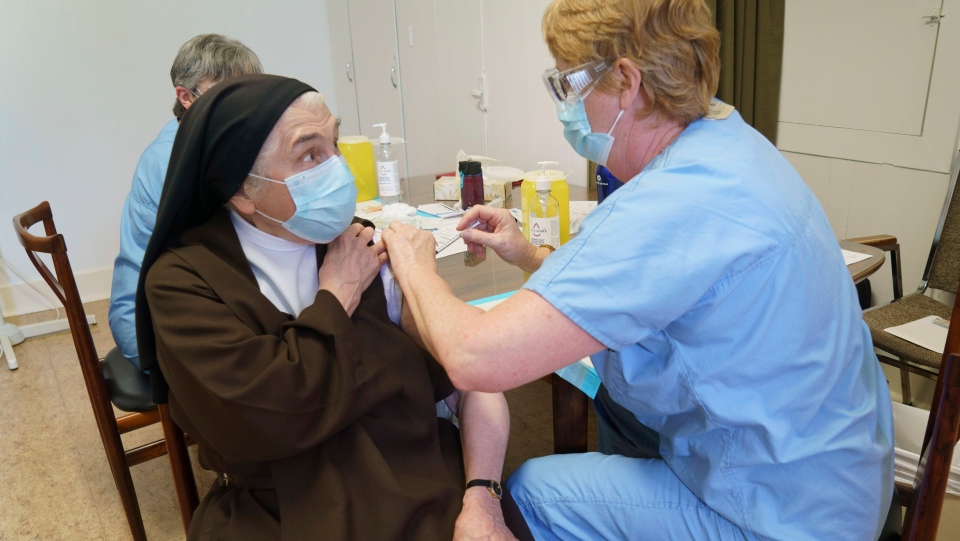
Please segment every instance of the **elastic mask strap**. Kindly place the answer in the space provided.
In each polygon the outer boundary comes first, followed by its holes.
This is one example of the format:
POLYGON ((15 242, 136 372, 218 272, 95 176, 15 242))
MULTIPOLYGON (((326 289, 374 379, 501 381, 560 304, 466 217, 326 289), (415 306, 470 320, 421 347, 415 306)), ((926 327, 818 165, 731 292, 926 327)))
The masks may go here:
POLYGON ((624 113, 626 111, 624 110, 620 110, 620 112, 617 117, 613 125, 607 134, 607 135, 611 135, 613 130, 615 129, 615 127, 624 113))
POLYGON ((287 184, 283 181, 279 181, 272 179, 253 174, 254 173, 248 173, 248 177, 249 176, 260 179, 266 181, 279 184, 287 184))
MULTIPOLYGON (((262 212, 258 209, 255 209, 255 212, 260 215, 268 219, 277 223, 282 224, 286 222, 274 218, 262 212)), ((264 180, 268 180, 270 179, 266 179, 264 180)))

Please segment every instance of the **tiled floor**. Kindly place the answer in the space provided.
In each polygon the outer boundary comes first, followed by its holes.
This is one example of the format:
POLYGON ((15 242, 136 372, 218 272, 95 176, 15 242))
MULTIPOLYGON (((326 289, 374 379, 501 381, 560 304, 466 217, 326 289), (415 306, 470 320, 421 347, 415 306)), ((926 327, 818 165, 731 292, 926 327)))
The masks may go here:
MULTIPOLYGON (((0 541, 29 540, 125 540, 131 537, 97 430, 69 332, 29 339, 15 348, 20 368, 11 372, 0 362, 0 541)), ((511 435, 504 472, 505 477, 528 458, 552 453, 550 386, 538 381, 507 393, 512 418, 511 435)), ((167 457, 161 457, 131 469, 148 537, 152 540, 176 540, 184 538, 167 457)), ((95 315, 99 323, 90 328, 101 357, 114 345, 107 324, 107 300, 87 304, 88 314, 95 315)), ((159 424, 122 436, 127 449, 161 437, 159 424)), ((20 326, 54 317, 52 312, 7 319, 20 326)), ((195 467, 201 497, 214 477, 195 467)), ((590 447, 595 450, 596 419, 590 410, 590 447)), ((196 465, 196 450, 190 449, 196 465)))

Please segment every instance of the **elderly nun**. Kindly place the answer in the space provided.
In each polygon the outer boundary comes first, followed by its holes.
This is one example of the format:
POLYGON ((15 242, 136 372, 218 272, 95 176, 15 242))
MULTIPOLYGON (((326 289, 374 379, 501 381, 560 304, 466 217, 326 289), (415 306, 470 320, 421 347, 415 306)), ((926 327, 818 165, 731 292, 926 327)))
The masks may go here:
POLYGON ((374 229, 353 221, 357 188, 336 147, 337 122, 315 90, 298 80, 253 74, 224 81, 200 97, 187 112, 177 133, 154 234, 147 249, 137 293, 137 331, 143 367, 150 370, 157 402, 168 401, 172 418, 198 442, 200 463, 218 475, 193 518, 189 539, 451 539, 484 535, 510 539, 498 499, 486 487, 498 487, 510 421, 503 394, 458 393, 433 358, 387 314, 395 301, 386 296, 380 270, 387 257, 381 244, 372 242, 374 229), (435 414, 441 399, 459 413, 462 431, 435 414), (479 488, 464 490, 468 479, 480 481, 479 488))

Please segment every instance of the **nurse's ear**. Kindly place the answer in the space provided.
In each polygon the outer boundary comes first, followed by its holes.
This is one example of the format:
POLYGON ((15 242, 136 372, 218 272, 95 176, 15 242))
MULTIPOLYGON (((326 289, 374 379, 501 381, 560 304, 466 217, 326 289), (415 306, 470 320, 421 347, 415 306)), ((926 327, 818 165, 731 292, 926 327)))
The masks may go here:
POLYGON ((646 94, 641 90, 642 84, 642 75, 637 67, 628 58, 621 58, 614 62, 612 74, 619 82, 619 106, 621 110, 626 110, 633 107, 638 98, 641 100, 640 109, 645 107, 648 100, 646 94))

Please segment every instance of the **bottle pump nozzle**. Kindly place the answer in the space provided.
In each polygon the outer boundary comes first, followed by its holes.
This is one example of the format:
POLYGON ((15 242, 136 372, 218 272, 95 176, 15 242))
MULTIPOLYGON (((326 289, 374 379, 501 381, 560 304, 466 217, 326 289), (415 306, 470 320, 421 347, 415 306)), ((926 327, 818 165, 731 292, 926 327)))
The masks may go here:
POLYGON ((374 124, 373 127, 377 127, 381 128, 382 132, 379 137, 380 144, 390 144, 391 140, 389 135, 386 130, 386 123, 380 123, 378 124, 374 124))
POLYGON ((538 164, 540 168, 540 173, 536 180, 535 186, 537 191, 549 190, 551 186, 552 181, 546 172, 546 165, 559 165, 558 162, 552 161, 540 161, 538 164))
POLYGON ((558 162, 552 161, 541 161, 537 163, 540 168, 540 177, 546 177, 546 165, 559 165, 558 162))

